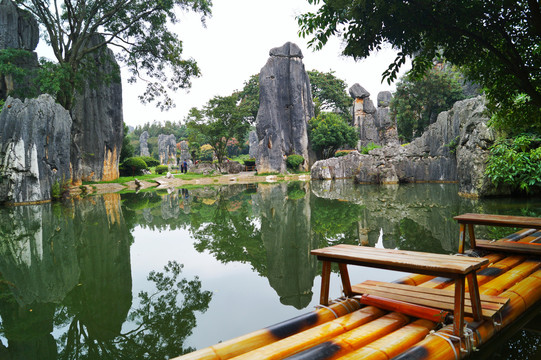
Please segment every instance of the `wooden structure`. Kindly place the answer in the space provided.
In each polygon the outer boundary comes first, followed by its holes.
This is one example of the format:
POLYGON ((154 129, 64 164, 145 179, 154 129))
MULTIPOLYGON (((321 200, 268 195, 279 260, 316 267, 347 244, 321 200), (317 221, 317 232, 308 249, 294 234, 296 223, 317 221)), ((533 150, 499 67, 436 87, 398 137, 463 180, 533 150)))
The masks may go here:
POLYGON ((291 360, 334 359, 386 360, 391 359, 462 359, 497 336, 502 329, 510 328, 531 312, 539 310, 541 302, 541 255, 539 251, 537 230, 541 229, 541 219, 490 215, 466 214, 456 217, 460 225, 460 240, 465 242, 467 230, 472 241, 472 247, 488 249, 483 240, 475 239, 473 225, 495 225, 526 228, 492 243, 491 252, 477 258, 365 247, 342 245, 312 251, 322 262, 321 308, 293 319, 184 355, 176 360, 205 359, 209 360, 244 359, 287 359, 291 360), (351 286, 347 266, 353 265, 368 266, 403 271, 412 273, 394 282, 367 281, 351 286), (345 298, 328 302, 331 262, 337 263, 341 275, 345 298), (448 316, 451 312, 454 317, 452 322, 448 316))
MULTIPOLYGON (((368 247, 342 244, 320 249, 310 251, 323 263, 320 304, 328 305, 328 299, 331 265, 335 261, 339 266, 345 296, 350 297, 356 294, 366 293, 394 299, 445 310, 454 310, 454 336, 463 337, 465 297, 466 281, 468 282, 469 292, 468 312, 473 315, 474 321, 481 321, 482 315, 493 316, 496 311, 488 311, 482 312, 481 303, 475 272, 488 263, 488 259, 407 251, 383 249, 368 247), (449 292, 441 289, 434 289, 430 292, 421 292, 415 287, 403 284, 401 296, 398 296, 396 287, 382 286, 362 286, 352 289, 347 269, 347 264, 380 268, 413 273, 450 278, 455 280, 455 290, 450 299, 449 292), (442 308, 442 304, 449 305, 442 308)), ((498 305, 494 310, 499 310, 509 299, 497 299, 489 304, 498 305)))
POLYGON ((470 241, 470 245, 471 249, 480 248, 495 251, 499 251, 529 254, 541 255, 541 230, 541 218, 536 218, 520 216, 510 216, 483 214, 473 214, 469 213, 453 217, 459 224, 460 228, 459 249, 459 253, 464 253, 464 248, 466 237, 466 227, 468 230, 470 241), (474 231, 474 225, 498 226, 523 228, 524 229, 505 238, 494 241, 476 239, 474 231))

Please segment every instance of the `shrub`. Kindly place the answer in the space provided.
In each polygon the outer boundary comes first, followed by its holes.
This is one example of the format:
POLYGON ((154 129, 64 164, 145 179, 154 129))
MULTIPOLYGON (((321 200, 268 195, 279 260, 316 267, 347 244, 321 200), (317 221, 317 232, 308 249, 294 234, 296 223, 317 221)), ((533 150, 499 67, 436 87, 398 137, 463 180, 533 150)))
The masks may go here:
POLYGON ((368 154, 369 152, 370 151, 377 148, 381 148, 381 146, 376 144, 372 142, 370 142, 364 147, 362 147, 360 153, 363 154, 368 154))
POLYGON ((244 165, 249 166, 255 166, 255 159, 253 158, 249 158, 251 159, 244 160, 244 165))
POLYGON ((166 165, 159 165, 155 167, 155 173, 158 174, 162 174, 167 172, 168 170, 168 166, 166 165))
POLYGON ((287 166, 292 169, 295 170, 297 170, 300 164, 301 165, 304 161, 304 157, 300 155, 294 154, 293 155, 289 155, 286 160, 287 166))
POLYGON ((142 174, 142 170, 148 169, 146 162, 140 157, 130 157, 125 160, 119 168, 120 172, 121 170, 121 175, 126 176, 130 176, 138 175, 142 174))
POLYGON ((340 151, 336 151, 335 156, 336 157, 341 157, 346 155, 355 150, 338 150, 340 151))
POLYGON ((143 159, 148 167, 155 167, 159 165, 160 165, 160 161, 154 158, 149 156, 140 156, 139 158, 143 159))

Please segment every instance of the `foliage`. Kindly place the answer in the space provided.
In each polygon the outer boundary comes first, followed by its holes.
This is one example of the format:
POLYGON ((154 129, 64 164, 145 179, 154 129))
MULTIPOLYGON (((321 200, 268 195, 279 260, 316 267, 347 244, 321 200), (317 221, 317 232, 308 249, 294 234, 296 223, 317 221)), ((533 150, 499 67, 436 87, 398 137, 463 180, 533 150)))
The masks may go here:
POLYGON ((397 84, 396 90, 390 104, 391 114, 396 120, 398 133, 401 140, 409 142, 414 138, 421 135, 429 125, 435 122, 439 113, 450 109, 456 101, 461 100, 465 97, 460 82, 459 73, 448 69, 439 69, 436 67, 426 73, 422 78, 418 78, 408 75, 402 78, 397 84))
POLYGON ((175 135, 175 138, 183 140, 187 138, 188 134, 187 135, 188 130, 186 126, 179 121, 173 121, 167 120, 163 122, 153 121, 152 123, 148 122, 142 125, 136 126, 132 133, 134 137, 138 139, 144 131, 148 132, 150 138, 158 137, 161 134, 171 134, 175 135))
POLYGON ((259 107, 259 73, 251 76, 249 80, 245 82, 243 88, 239 94, 242 104, 247 108, 250 114, 248 117, 248 121, 252 124, 255 122, 257 115, 259 107))
POLYGON ((2 111, 5 104, 5 100, 1 99, 0 100, 0 115, 2 111))
POLYGON ((293 170, 297 170, 302 163, 304 163, 304 157, 300 155, 296 154, 292 154, 292 155, 287 156, 286 161, 287 167, 293 170))
POLYGON ((523 134, 511 139, 499 138, 490 150, 490 156, 487 163, 486 174, 491 181, 496 185, 507 185, 514 189, 522 191, 529 192, 533 187, 537 188, 541 187, 541 137, 530 134, 523 134))
POLYGON ((256 161, 255 158, 249 158, 245 160, 244 161, 244 165, 249 166, 255 166, 256 161))
POLYGON ((219 164, 225 159, 228 142, 233 138, 243 139, 246 135, 250 126, 248 120, 250 113, 246 105, 241 102, 239 93, 235 93, 227 97, 216 96, 207 103, 203 110, 192 109, 186 119, 188 128, 201 133, 206 139, 213 150, 219 164))
POLYGON ((155 167, 155 173, 157 174, 161 174, 166 173, 169 169, 167 165, 159 165, 155 167))
POLYGON ((131 157, 124 160, 124 161, 119 168, 120 171, 122 176, 125 176, 129 174, 133 176, 134 175, 142 174, 142 171, 148 169, 148 167, 144 160, 140 157, 131 157))
POLYGON ((345 81, 336 77, 333 70, 325 73, 316 70, 312 70, 307 72, 310 80, 311 90, 313 98, 318 100, 319 106, 321 110, 338 112, 348 120, 352 102, 351 98, 346 91, 347 86, 345 81))
POLYGON ((348 155, 351 151, 354 151, 352 150, 338 150, 340 151, 336 151, 334 155, 336 157, 340 157, 348 155))
POLYGON ((327 158, 334 155, 336 150, 346 145, 352 147, 356 145, 358 138, 357 132, 354 127, 351 126, 346 123, 341 116, 333 113, 321 113, 316 118, 312 118, 309 122, 309 135, 312 147, 317 153, 319 158, 327 158))
POLYGON ((377 148, 381 148, 381 146, 376 144, 372 142, 370 142, 365 146, 361 147, 360 153, 363 154, 367 154, 372 150, 377 148))
POLYGON ((522 107, 528 116, 515 120, 524 128, 535 126, 539 128, 541 121, 541 77, 538 72, 541 67, 541 14, 539 1, 534 0, 504 1, 426 1, 422 2, 394 0, 377 2, 365 0, 351 2, 334 0, 307 0, 312 4, 322 4, 315 13, 311 12, 299 16, 300 35, 304 37, 310 36, 309 45, 320 50, 332 36, 340 36, 344 41, 344 54, 359 59, 366 58, 371 52, 380 50, 387 42, 400 49, 394 61, 382 75, 389 83, 396 79, 400 68, 408 57, 413 57, 411 75, 417 78, 433 66, 432 60, 440 56, 463 69, 467 78, 483 86, 493 110, 503 117, 516 109, 515 98, 523 93, 527 98, 522 107))
POLYGON ((146 156, 139 156, 140 159, 144 160, 148 167, 155 167, 159 165, 160 165, 160 161, 152 157, 146 156))
POLYGON ((128 137, 129 129, 128 127, 124 122, 123 127, 124 128, 123 133, 122 147, 121 149, 119 161, 121 163, 126 159, 134 156, 134 149, 130 142, 129 135, 128 137))
POLYGON ((53 184, 51 186, 51 192, 50 192, 52 201, 53 200, 59 200, 65 197, 69 194, 69 181, 64 181, 60 182, 56 179, 53 184))
POLYGON ((155 2, 141 0, 112 2, 105 0, 90 0, 54 2, 35 0, 15 0, 15 3, 32 14, 45 29, 47 43, 49 44, 59 65, 55 68, 67 76, 67 81, 60 83, 60 89, 56 93, 57 99, 65 108, 70 109, 73 105, 74 92, 81 87, 83 78, 90 79, 89 73, 94 78, 105 75, 94 72, 92 61, 88 61, 88 54, 102 53, 107 45, 117 49, 116 57, 126 66, 130 75, 129 82, 135 82, 143 77, 147 85, 146 91, 139 97, 143 102, 156 101, 158 106, 163 109, 174 105, 168 92, 183 88, 189 88, 191 78, 200 74, 199 68, 193 59, 187 59, 182 56, 182 43, 176 34, 171 31, 172 25, 178 23, 178 10, 200 13, 203 24, 206 16, 210 15, 211 0, 171 0, 155 2), (96 46, 90 46, 92 38, 95 42, 96 46))

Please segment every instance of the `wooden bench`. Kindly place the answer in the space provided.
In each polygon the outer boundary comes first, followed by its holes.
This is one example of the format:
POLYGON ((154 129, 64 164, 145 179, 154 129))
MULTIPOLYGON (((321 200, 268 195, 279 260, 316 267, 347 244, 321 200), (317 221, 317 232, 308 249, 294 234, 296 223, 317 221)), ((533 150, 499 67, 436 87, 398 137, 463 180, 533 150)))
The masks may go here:
MULTIPOLYGON (((484 314, 476 276, 476 271, 488 263, 488 259, 398 250, 376 248, 342 244, 334 246, 310 251, 322 262, 322 277, 320 303, 324 306, 328 304, 331 263, 338 263, 345 296, 352 296, 362 292, 360 288, 351 286, 347 268, 348 264, 436 276, 451 278, 455 280, 455 287, 452 307, 454 318, 453 330, 456 336, 463 337, 465 302, 465 284, 468 280, 469 296, 467 312, 471 313, 475 321, 480 321, 484 314)), ((415 299, 428 295, 421 292, 426 290, 420 287, 408 286, 409 295, 417 293, 414 297, 409 297, 407 302, 414 303, 415 299)), ((449 299, 448 291, 439 289, 430 289, 434 296, 439 296, 449 299)), ((380 291, 379 296, 388 297, 395 291, 391 289, 384 292, 380 291)), ((500 299, 496 311, 502 307, 506 299, 500 299)), ((437 302, 439 298, 435 297, 433 301, 437 302)), ((490 315, 487 311, 486 315, 490 315)))
POLYGON ((453 217, 459 224, 460 228, 459 247, 459 253, 463 253, 466 236, 466 227, 468 230, 471 249, 482 248, 495 251, 504 251, 522 253, 526 254, 541 255, 541 247, 537 236, 531 236, 528 242, 524 242, 525 238, 530 235, 541 229, 541 218, 528 217, 522 216, 509 216, 485 214, 476 214, 469 213, 453 217), (516 233, 509 237, 494 241, 484 240, 477 240, 474 231, 474 225, 480 225, 510 227, 514 227, 526 229, 532 229, 516 233))

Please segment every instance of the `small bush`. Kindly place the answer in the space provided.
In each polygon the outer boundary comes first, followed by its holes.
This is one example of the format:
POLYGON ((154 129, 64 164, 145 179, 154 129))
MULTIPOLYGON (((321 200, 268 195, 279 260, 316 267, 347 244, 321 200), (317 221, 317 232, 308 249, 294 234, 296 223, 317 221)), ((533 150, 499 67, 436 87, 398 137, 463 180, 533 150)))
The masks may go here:
POLYGON ((160 161, 154 158, 149 156, 140 156, 139 158, 143 159, 148 167, 155 167, 159 165, 160 165, 160 161))
POLYGON ((256 162, 254 158, 249 158, 251 159, 244 160, 244 165, 247 166, 255 166, 255 162, 256 162))
POLYGON ((292 169, 295 170, 297 170, 300 164, 301 165, 304 161, 304 157, 300 155, 294 154, 293 155, 289 155, 286 160, 287 166, 292 169))
POLYGON ((376 144, 372 142, 371 142, 366 145, 366 146, 361 148, 361 154, 368 154, 369 152, 370 151, 377 148, 381 148, 381 146, 376 144))
POLYGON ((146 162, 140 157, 130 157, 125 160, 119 168, 122 176, 130 176, 138 175, 142 174, 142 171, 148 169, 146 162))
POLYGON ((168 166, 166 165, 159 165, 155 167, 155 173, 158 174, 162 174, 167 172, 168 170, 168 166))
POLYGON ((335 157, 341 157, 346 155, 353 151, 354 150, 340 150, 335 153, 335 157))

